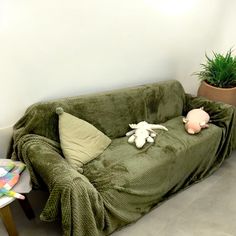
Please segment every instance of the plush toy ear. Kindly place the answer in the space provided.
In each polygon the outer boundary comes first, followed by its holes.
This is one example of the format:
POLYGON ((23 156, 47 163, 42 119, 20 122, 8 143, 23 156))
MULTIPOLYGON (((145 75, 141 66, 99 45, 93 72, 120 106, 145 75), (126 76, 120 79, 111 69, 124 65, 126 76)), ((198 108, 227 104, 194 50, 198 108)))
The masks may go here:
POLYGON ((198 124, 201 126, 199 127, 204 128, 208 128, 209 126, 206 122, 202 122, 198 124))
POLYGON ((206 124, 205 120, 204 122, 200 122, 199 124, 201 127, 206 125, 206 124))
POLYGON ((184 117, 183 119, 183 123, 187 123, 188 121, 189 120, 184 117))

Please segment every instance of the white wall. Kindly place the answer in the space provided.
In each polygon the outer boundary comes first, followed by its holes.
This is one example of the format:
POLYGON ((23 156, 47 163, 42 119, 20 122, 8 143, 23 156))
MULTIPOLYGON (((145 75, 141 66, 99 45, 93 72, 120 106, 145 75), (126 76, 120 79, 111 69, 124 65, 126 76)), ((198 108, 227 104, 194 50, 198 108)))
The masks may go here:
POLYGON ((10 125, 10 126, 2 128, 0 128, 0 159, 3 158, 5 158, 7 155, 8 149, 10 146, 11 141, 12 137, 12 131, 13 133, 12 125, 10 125))
POLYGON ((222 22, 220 26, 221 28, 220 33, 218 36, 217 44, 216 44, 218 52, 225 53, 231 48, 233 48, 233 54, 236 55, 236 30, 235 26, 236 18, 236 1, 234 0, 229 0, 226 2, 227 4, 225 7, 225 11, 227 14, 222 18, 221 19, 222 22))
POLYGON ((171 78, 180 80, 188 92, 195 93, 198 82, 191 74, 199 69, 199 65, 204 57, 205 51, 214 49, 225 7, 226 3, 222 0, 86 0, 72 0, 68 1, 58 0, 0 0, 0 78, 1 82, 0 93, 1 108, 0 127, 7 126, 17 121, 29 105, 35 102, 59 97, 75 95, 157 81, 171 78))

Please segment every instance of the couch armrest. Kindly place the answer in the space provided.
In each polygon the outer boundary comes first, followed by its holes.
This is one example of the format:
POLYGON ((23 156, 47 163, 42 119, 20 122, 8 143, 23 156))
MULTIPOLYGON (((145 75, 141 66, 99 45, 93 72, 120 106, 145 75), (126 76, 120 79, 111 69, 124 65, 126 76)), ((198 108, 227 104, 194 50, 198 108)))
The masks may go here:
POLYGON ((228 147, 228 149, 230 152, 234 149, 236 149, 236 107, 220 102, 211 101, 205 98, 201 97, 191 97, 193 96, 187 94, 186 97, 185 112, 184 110, 185 115, 189 110, 196 108, 204 107, 204 109, 210 116, 210 118, 211 122, 224 130, 224 134, 226 138, 225 143, 228 147))
POLYGON ((53 188, 55 184, 60 183, 61 185, 71 183, 77 178, 80 177, 85 181, 89 183, 89 180, 85 176, 80 174, 80 173, 70 166, 68 162, 63 158, 60 152, 43 143, 32 143, 28 148, 27 154, 35 174, 40 176, 40 177, 47 186, 49 191, 53 188))
POLYGON ((73 169, 63 157, 62 158, 60 147, 55 144, 54 147, 46 138, 33 135, 29 135, 21 145, 21 159, 26 162, 27 166, 31 168, 31 176, 37 185, 39 178, 46 184, 50 194, 43 211, 40 216, 41 220, 46 221, 52 221, 60 219, 62 224, 63 235, 67 236, 72 235, 100 235, 99 232, 103 229, 105 221, 105 212, 102 199, 99 193, 96 189, 90 182, 87 177, 73 169), (83 225, 85 221, 87 225, 83 225))

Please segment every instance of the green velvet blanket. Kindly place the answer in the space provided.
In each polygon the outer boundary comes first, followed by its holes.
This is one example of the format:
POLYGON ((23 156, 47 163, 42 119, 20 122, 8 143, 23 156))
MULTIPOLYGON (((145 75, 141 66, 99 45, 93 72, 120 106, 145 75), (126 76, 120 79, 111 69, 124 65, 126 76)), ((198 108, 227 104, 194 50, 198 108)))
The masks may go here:
POLYGON ((236 147, 236 112, 235 107, 206 100, 202 98, 193 98, 185 93, 179 82, 175 81, 164 82, 98 94, 65 99, 35 104, 28 109, 23 117, 14 127, 12 158, 24 161, 30 171, 33 184, 35 188, 47 188, 50 194, 49 198, 41 215, 41 220, 48 221, 61 220, 63 235, 68 236, 97 236, 109 235, 115 230, 137 220, 159 203, 167 199, 180 190, 200 181, 214 172, 232 152, 236 147), (69 165, 63 157, 58 136, 58 118, 54 111, 59 105, 66 111, 91 123, 112 138, 112 142, 105 152, 84 167, 84 173, 80 174, 69 165), (147 144, 140 150, 128 143, 125 134, 128 130, 128 123, 136 123, 143 120, 152 123, 162 123, 168 128, 169 132, 159 131, 154 144, 147 144), (185 132, 182 121, 182 117, 189 109, 203 107, 211 115, 211 123, 209 128, 196 135, 190 135, 185 132))

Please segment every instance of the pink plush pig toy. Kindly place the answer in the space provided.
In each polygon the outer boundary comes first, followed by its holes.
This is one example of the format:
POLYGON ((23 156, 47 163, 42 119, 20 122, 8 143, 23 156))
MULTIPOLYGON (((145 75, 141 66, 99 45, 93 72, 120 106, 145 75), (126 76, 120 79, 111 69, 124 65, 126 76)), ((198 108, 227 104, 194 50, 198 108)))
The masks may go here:
POLYGON ((186 131, 190 134, 195 134, 200 132, 202 128, 208 128, 209 126, 207 123, 209 122, 210 118, 209 114, 202 109, 204 108, 201 108, 197 109, 193 109, 189 111, 186 117, 187 118, 183 118, 183 122, 185 123, 185 127, 186 131))

